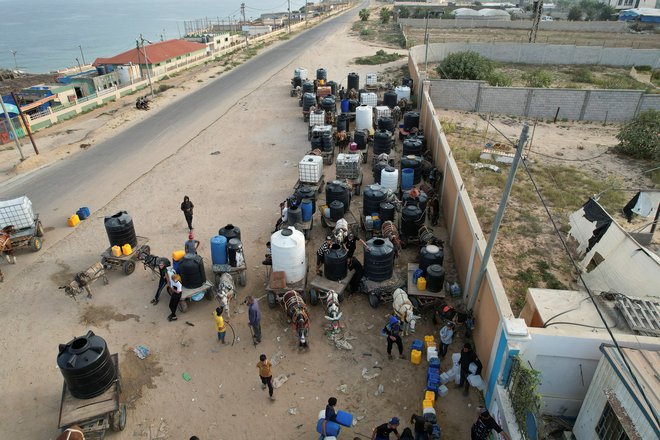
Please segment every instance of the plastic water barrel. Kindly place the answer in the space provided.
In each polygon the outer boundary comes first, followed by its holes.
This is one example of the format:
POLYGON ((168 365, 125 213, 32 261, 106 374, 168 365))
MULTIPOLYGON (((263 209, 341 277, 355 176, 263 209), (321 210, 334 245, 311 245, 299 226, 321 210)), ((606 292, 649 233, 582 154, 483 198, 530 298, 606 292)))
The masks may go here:
POLYGON ((307 199, 303 199, 300 206, 302 211, 302 218, 303 222, 307 222, 312 220, 313 212, 313 201, 309 199, 305 198, 307 199))
POLYGON ((353 419, 353 415, 342 410, 339 410, 336 415, 336 419, 337 423, 343 426, 348 427, 352 427, 353 419))
POLYGON ((359 76, 356 72, 352 72, 348 74, 347 81, 347 90, 349 91, 352 89, 359 90, 359 76))
POLYGON ((397 105, 398 101, 398 97, 397 93, 393 90, 389 90, 384 93, 383 98, 384 104, 390 108, 391 109, 395 107, 397 105))
POLYGON ((325 68, 318 68, 316 71, 316 79, 326 81, 327 79, 327 72, 325 68))
POLYGON ((222 235, 223 236, 228 240, 232 238, 236 238, 241 239, 241 233, 240 228, 230 223, 223 227, 219 229, 218 235, 222 235))
MULTIPOLYGON (((335 422, 327 421, 325 425, 325 429, 326 435, 331 436, 338 436, 340 432, 340 425, 335 422)), ((323 434, 323 419, 319 419, 317 423, 316 429, 318 433, 323 434)))
POLYGON ((127 243, 134 247, 138 245, 132 218, 126 211, 121 211, 113 215, 105 217, 104 224, 109 241, 111 246, 117 245, 122 246, 127 243))
POLYGON ((302 214, 301 207, 299 206, 293 206, 289 208, 288 207, 287 216, 287 223, 292 226, 296 224, 297 223, 301 223, 302 219, 302 214))
POLYGON ((341 246, 337 244, 333 244, 329 252, 325 255, 324 262, 324 274, 327 279, 333 281, 339 281, 345 278, 347 274, 347 251, 341 246))
POLYGON ((408 168, 404 168, 403 170, 402 168, 401 179, 401 187, 402 191, 409 190, 412 188, 414 180, 414 169, 408 168))
POLYGON ((370 131, 373 127, 373 111, 371 106, 365 105, 360 105, 356 110, 356 130, 366 130, 370 131))
POLYGON ((395 206, 391 203, 387 202, 381 202, 379 206, 379 214, 380 218, 383 222, 388 221, 394 221, 395 210, 395 206))
POLYGON ((346 98, 346 99, 341 100, 341 112, 344 113, 348 113, 349 111, 349 99, 346 98))
POLYGON ((430 245, 425 246, 420 249, 419 264, 419 269, 426 271, 429 266, 434 265, 438 265, 442 266, 443 262, 444 254, 443 248, 438 246, 429 244, 430 245))
POLYGON ((206 276, 204 268, 203 259, 199 254, 186 254, 179 265, 179 273, 181 276, 181 282, 184 287, 194 289, 202 286, 206 280, 206 276))
POLYGON ((396 193, 398 189, 398 170, 390 166, 386 166, 381 172, 381 177, 380 182, 383 187, 390 190, 394 193, 396 193))
POLYGON ((364 253, 364 276, 370 280, 378 282, 387 280, 391 278, 393 273, 394 252, 394 248, 389 239, 377 238, 373 238, 367 242, 370 251, 364 253))
POLYGON ((329 205, 330 213, 330 217, 332 221, 336 221, 342 218, 344 214, 344 203, 338 200, 333 200, 329 205))
POLYGON ((242 252, 243 247, 239 238, 233 238, 228 241, 227 246, 227 259, 229 263, 233 268, 238 266, 237 258, 237 254, 242 252))
POLYGON ((427 290, 431 292, 440 292, 443 287, 445 277, 445 273, 443 267, 437 264, 434 264, 427 267, 426 272, 427 286, 427 290))
POLYGON ((210 241, 211 250, 212 264, 227 264, 227 248, 226 250, 227 243, 227 239, 223 236, 218 235, 211 238, 210 241))

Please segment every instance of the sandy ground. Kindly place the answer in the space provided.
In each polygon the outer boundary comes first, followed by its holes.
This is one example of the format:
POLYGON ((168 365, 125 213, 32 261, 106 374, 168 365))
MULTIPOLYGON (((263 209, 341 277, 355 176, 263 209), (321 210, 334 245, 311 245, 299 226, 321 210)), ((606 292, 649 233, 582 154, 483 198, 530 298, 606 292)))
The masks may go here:
MULTIPOLYGON (((259 87, 182 150, 131 185, 76 228, 73 234, 39 254, 34 264, 14 266, 2 265, 9 278, 2 286, 4 305, 0 346, 7 355, 0 363, 4 372, 0 381, 5 409, 0 415, 0 438, 56 438, 62 378, 56 367, 57 346, 91 329, 106 339, 111 350, 119 353, 124 392, 122 398, 129 406, 126 431, 108 436, 115 439, 185 439, 194 434, 202 439, 315 438, 316 416, 330 394, 339 397, 339 406, 362 418, 353 429, 344 429, 344 438, 365 438, 374 426, 395 415, 406 421, 413 412, 420 412, 427 368, 403 360, 387 361, 384 341, 379 334, 391 307, 370 308, 364 295, 352 296, 342 303, 344 331, 355 337, 352 351, 338 351, 324 337, 325 320, 320 306, 311 309, 310 350, 299 353, 282 309, 269 310, 261 298, 263 343, 255 349, 250 343, 245 307, 233 302, 230 322, 236 334, 235 345, 219 346, 212 326, 213 303, 196 303, 176 322, 167 322, 167 302, 149 305, 158 280, 140 267, 129 278, 118 272, 109 273, 109 285, 93 284, 94 298, 73 300, 56 288, 70 281, 75 273, 96 262, 107 245, 102 217, 126 209, 133 217, 138 235, 149 236, 152 253, 166 256, 182 246, 188 232, 178 206, 185 193, 195 202, 195 228, 202 245, 199 252, 210 262, 209 238, 222 226, 230 222, 241 227, 248 266, 248 286, 239 290, 239 302, 248 294, 263 298, 265 272, 261 262, 277 212, 277 202, 288 194, 297 177, 296 165, 309 146, 297 101, 288 97, 290 74, 296 65, 327 68, 331 79, 345 78, 350 70, 363 74, 374 69, 350 65, 346 60, 373 53, 375 49, 347 36, 350 23, 334 38, 332 52, 313 48, 272 80, 273 87, 259 87), (277 400, 271 403, 260 389, 255 365, 260 353, 283 356, 274 368, 274 375, 286 374, 289 380, 275 392, 277 400), (140 343, 149 347, 152 355, 140 361, 131 350, 140 343), (381 375, 369 381, 361 376, 363 367, 381 375), (382 383, 385 392, 377 397, 374 393, 382 383), (342 384, 348 385, 346 394, 336 390, 342 384), (188 382, 181 377, 184 372, 193 378, 188 382)), ((93 113, 57 126, 42 135, 44 153, 63 159, 86 142, 92 145, 151 114, 132 110, 132 100, 107 105, 102 114, 93 113)), ((465 398, 451 386, 449 396, 436 404, 444 438, 466 438, 480 397, 475 391, 465 398)), ((324 232, 317 226, 306 249, 311 260, 324 232)), ((176 88, 154 102, 154 110, 175 100, 181 89, 176 88)), ((427 315, 419 325, 417 337, 436 331, 427 315)), ((202 69, 185 87, 195 88, 196 76, 207 82, 209 74, 202 69)), ((402 267, 415 251, 409 250, 397 263, 402 267)), ((457 351, 463 339, 458 336, 451 351, 457 351)), ((326 176, 334 176, 334 167, 326 167, 326 176)), ((413 337, 404 338, 407 353, 413 337)))

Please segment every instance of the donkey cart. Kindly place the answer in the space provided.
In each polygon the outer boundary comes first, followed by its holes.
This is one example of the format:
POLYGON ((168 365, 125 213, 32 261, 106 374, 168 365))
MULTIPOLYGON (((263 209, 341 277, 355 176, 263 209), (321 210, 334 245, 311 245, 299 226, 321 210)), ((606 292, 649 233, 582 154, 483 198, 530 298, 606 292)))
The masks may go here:
POLYGON ((114 270, 121 269, 125 275, 131 275, 134 271, 136 266, 136 262, 140 259, 137 257, 141 254, 150 254, 149 239, 145 237, 137 236, 137 245, 132 248, 132 252, 130 254, 117 256, 113 255, 111 248, 107 248, 101 255, 101 263, 106 270, 114 270))

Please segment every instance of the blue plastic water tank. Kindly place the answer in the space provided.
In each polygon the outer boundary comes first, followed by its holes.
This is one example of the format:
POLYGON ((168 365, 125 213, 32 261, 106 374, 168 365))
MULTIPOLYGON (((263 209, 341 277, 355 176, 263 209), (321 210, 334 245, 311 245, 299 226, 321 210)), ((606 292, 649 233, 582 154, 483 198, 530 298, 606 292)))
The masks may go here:
POLYGON ((302 217, 303 222, 307 222, 312 220, 313 212, 313 203, 312 199, 304 198, 301 203, 302 217))
POLYGON ((409 190, 412 188, 414 180, 414 170, 410 168, 405 168, 402 170, 401 185, 401 189, 402 191, 409 190))
POLYGON ((349 111, 349 99, 344 99, 342 100, 341 101, 341 112, 344 113, 348 113, 349 111))
POLYGON ((227 238, 221 235, 219 235, 211 238, 210 242, 211 248, 212 264, 227 264, 227 238))

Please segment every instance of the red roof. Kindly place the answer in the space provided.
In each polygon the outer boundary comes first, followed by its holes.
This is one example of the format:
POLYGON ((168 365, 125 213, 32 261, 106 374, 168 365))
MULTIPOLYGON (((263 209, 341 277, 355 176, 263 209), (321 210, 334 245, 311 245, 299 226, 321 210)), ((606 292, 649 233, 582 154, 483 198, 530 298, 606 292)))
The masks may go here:
MULTIPOLYGON (((207 46, 204 44, 183 40, 173 39, 171 40, 145 45, 145 48, 149 64, 154 64, 162 62, 175 57, 202 50, 206 50, 207 46)), ((112 64, 116 65, 133 63, 134 64, 146 64, 143 49, 139 51, 135 48, 122 53, 110 58, 97 58, 93 64, 95 66, 107 64, 112 64)))

